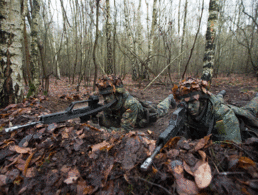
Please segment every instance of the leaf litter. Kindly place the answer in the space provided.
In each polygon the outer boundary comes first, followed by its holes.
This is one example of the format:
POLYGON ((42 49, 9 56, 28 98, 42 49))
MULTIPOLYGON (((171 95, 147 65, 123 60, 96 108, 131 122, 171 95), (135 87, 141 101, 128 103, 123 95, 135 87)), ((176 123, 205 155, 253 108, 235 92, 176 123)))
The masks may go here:
POLYGON ((258 159, 257 138, 250 138, 242 144, 237 144, 229 141, 214 143, 210 140, 210 135, 198 140, 188 140, 182 137, 175 137, 171 139, 156 157, 150 169, 146 172, 141 170, 140 166, 148 156, 150 156, 155 147, 155 142, 148 132, 134 131, 124 134, 102 131, 87 124, 81 124, 76 121, 71 120, 61 123, 46 125, 39 124, 33 127, 22 129, 7 133, 3 130, 10 124, 15 125, 36 121, 39 115, 51 112, 40 105, 41 101, 46 101, 45 97, 27 99, 24 103, 10 105, 0 111, 1 118, 0 123, 1 127, 0 142, 0 194, 121 194, 222 194, 258 194, 258 172, 257 165, 258 159))

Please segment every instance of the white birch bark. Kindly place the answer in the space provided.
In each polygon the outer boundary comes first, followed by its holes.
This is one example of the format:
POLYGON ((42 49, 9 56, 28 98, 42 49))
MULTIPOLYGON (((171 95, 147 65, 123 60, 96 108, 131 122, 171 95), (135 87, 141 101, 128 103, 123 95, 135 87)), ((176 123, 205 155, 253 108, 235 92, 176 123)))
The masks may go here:
MULTIPOLYGON (((185 4, 184 13, 184 18, 183 27, 183 31, 181 40, 180 53, 184 52, 183 51, 184 46, 185 32, 186 26, 187 10, 188 0, 186 0, 185 4)), ((182 54, 179 60, 178 69, 178 74, 180 77, 181 73, 181 65, 183 57, 183 56, 182 54)))
POLYGON ((12 103, 17 103, 22 101, 24 96, 23 78, 22 73, 22 26, 21 3, 19 0, 0 0, 0 35, 0 54, 1 52, 0 61, 0 107, 4 107, 12 103))
POLYGON ((209 14, 207 27, 206 36, 206 41, 204 57, 203 64, 203 68, 202 79, 208 81, 210 84, 212 79, 214 67, 215 45, 215 40, 218 23, 219 4, 219 0, 210 0, 209 9, 209 14))
POLYGON ((38 56, 39 58, 38 41, 38 33, 39 29, 38 25, 39 19, 39 15, 40 5, 38 0, 33 0, 32 18, 31 35, 31 67, 32 79, 33 79, 32 83, 30 85, 30 89, 28 95, 29 96, 33 95, 37 95, 38 93, 39 88, 40 84, 39 71, 39 63, 38 56))
MULTIPOLYGON (((61 75, 60 74, 60 66, 57 58, 57 54, 56 43, 54 35, 54 28, 53 26, 49 29, 51 29, 50 33, 52 34, 49 36, 48 35, 49 40, 49 44, 52 44, 53 43, 54 55, 55 63, 53 64, 56 64, 56 75, 57 79, 60 79, 61 75), (49 38, 53 37, 52 38, 52 39, 49 38)), ((54 16, 52 16, 50 4, 51 2, 52 1, 48 0, 48 5, 49 17, 50 19, 54 16)), ((58 18, 58 13, 57 16, 58 18)), ((52 23, 51 25, 53 25, 52 23)))
MULTIPOLYGON (((129 46, 131 51, 133 51, 133 39, 132 32, 129 26, 130 25, 129 18, 129 10, 128 12, 129 6, 127 6, 127 0, 124 0, 124 8, 125 20, 125 24, 128 40, 129 38, 129 46)), ((132 55, 130 55, 130 56, 132 63, 132 79, 135 80, 137 79, 137 74, 136 65, 135 61, 136 61, 135 57, 132 55)))

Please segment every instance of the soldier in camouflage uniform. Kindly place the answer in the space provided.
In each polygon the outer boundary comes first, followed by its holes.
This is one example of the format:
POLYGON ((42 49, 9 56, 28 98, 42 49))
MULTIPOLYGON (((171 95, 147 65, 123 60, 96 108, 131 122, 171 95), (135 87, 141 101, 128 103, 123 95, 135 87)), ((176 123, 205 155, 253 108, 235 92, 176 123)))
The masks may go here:
POLYGON ((246 106, 240 108, 232 105, 225 105, 223 98, 223 93, 219 93, 218 95, 214 95, 207 90, 207 81, 191 78, 187 78, 189 79, 182 81, 177 87, 176 84, 172 90, 174 97, 178 101, 185 101, 188 107, 187 110, 186 135, 184 136, 194 139, 198 139, 203 137, 208 134, 212 133, 212 139, 216 141, 231 140, 239 143, 242 141, 241 134, 242 130, 241 125, 242 122, 249 127, 256 130, 256 134, 258 129, 258 121, 256 117, 258 110, 258 92, 256 95, 246 106))
POLYGON ((110 130, 121 131, 127 132, 134 129, 136 127, 142 127, 146 126, 149 122, 155 122, 157 118, 164 116, 168 111, 169 105, 175 107, 176 103, 174 99, 172 94, 155 107, 145 102, 141 102, 129 94, 129 93, 123 86, 122 79, 113 75, 103 76, 103 77, 99 79, 96 85, 98 89, 98 93, 103 96, 105 105, 115 99, 118 101, 112 105, 112 106, 103 112, 103 115, 99 116, 99 125, 106 127, 110 130), (148 118, 151 113, 154 118, 148 118))

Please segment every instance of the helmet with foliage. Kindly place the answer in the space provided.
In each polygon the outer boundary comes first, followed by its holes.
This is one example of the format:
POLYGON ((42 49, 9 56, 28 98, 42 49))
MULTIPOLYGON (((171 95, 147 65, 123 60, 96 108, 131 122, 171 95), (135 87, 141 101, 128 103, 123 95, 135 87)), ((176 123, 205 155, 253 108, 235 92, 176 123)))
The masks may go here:
POLYGON ((125 88, 124 90, 122 80, 121 78, 114 75, 104 75, 97 81, 96 85, 99 91, 99 94, 104 95, 114 93, 123 93, 125 92, 125 88))
POLYGON ((208 82, 204 80, 188 77, 187 79, 180 82, 179 85, 180 86, 174 85, 174 86, 172 89, 172 90, 174 97, 175 100, 178 101, 185 100, 183 101, 188 102, 190 101, 208 98, 211 94, 207 89, 208 87, 208 82))

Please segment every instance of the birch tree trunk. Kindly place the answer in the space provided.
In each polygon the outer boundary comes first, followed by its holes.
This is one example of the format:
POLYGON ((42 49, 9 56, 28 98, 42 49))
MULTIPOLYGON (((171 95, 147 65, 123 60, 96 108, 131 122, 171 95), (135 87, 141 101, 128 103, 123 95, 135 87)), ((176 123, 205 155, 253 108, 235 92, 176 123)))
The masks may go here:
POLYGON ((97 67, 96 56, 96 51, 98 39, 98 32, 99 16, 99 1, 101 0, 96 0, 96 28, 95 41, 93 51, 93 60, 95 68, 94 80, 93 85, 93 90, 94 92, 96 87, 95 85, 97 78, 97 69, 98 71, 97 67))
POLYGON ((26 23, 25 20, 28 13, 28 2, 27 0, 23 0, 23 11, 22 15, 23 31, 23 35, 24 47, 25 59, 25 63, 26 75, 28 78, 28 83, 31 83, 31 79, 30 66, 30 58, 29 49, 27 33, 26 23))
POLYGON ((113 74, 114 70, 113 72, 113 61, 112 50, 111 33, 110 15, 110 4, 109 0, 106 0, 106 9, 107 13, 106 26, 106 36, 107 52, 107 69, 106 73, 109 74, 113 74))
POLYGON ((115 44, 116 37, 117 21, 117 13, 116 0, 114 0, 115 15, 114 22, 113 38, 113 63, 114 73, 116 76, 116 42, 115 44))
POLYGON ((0 107, 4 107, 10 104, 14 103, 18 103, 22 101, 24 97, 24 92, 22 72, 22 43, 22 23, 21 8, 21 4, 19 0, 0 0, 0 55, 1 53, 0 60, 0 107))
POLYGON ((150 45, 148 56, 148 60, 146 64, 147 68, 144 75, 144 78, 148 78, 149 73, 148 73, 147 69, 148 70, 149 65, 152 60, 153 54, 153 46, 155 38, 154 33, 156 28, 157 20, 157 0, 153 0, 153 7, 152 18, 152 22, 150 36, 150 45))
MULTIPOLYGON (((124 8, 125 20, 125 24, 127 36, 129 40, 129 45, 130 51, 133 51, 133 39, 132 32, 129 26, 130 25, 129 18, 129 13, 128 8, 129 6, 127 4, 127 0, 124 0, 124 8)), ((137 79, 137 75, 136 62, 135 64, 136 60, 135 57, 132 55, 130 55, 130 59, 132 63, 132 80, 136 80, 137 79)))
POLYGON ((39 94, 38 93, 39 87, 40 86, 39 69, 38 56, 39 58, 38 41, 38 27, 39 15, 40 5, 38 0, 33 0, 32 18, 31 35, 31 60, 30 64, 31 64, 32 81, 33 79, 32 83, 29 84, 29 91, 27 95, 28 97, 39 94))
MULTIPOLYGON (((55 70, 56 68, 56 78, 59 79, 60 79, 61 75, 60 74, 60 66, 57 58, 57 54, 56 43, 54 35, 54 27, 52 27, 50 32, 51 35, 47 37, 49 37, 49 43, 52 44, 53 44, 54 54, 54 61, 56 61, 52 64, 56 65, 55 70), (52 40, 51 38, 52 36, 52 40)), ((50 15, 49 17, 51 20, 52 16, 51 10, 50 3, 52 1, 48 0, 48 5, 49 15, 50 15)))
POLYGON ((217 28, 218 19, 219 7, 219 0, 210 0, 209 9, 209 14, 207 27, 206 36, 206 41, 204 57, 203 62, 203 68, 202 79, 208 81, 210 85, 211 83, 211 82, 213 74, 214 65, 215 47, 215 39, 217 28))
MULTIPOLYGON (((183 52, 184 44, 185 32, 186 26, 187 10, 188 1, 186 0, 185 4, 184 13, 184 17, 183 28, 183 32, 181 40, 180 51, 181 54, 183 52)), ((178 71, 179 77, 181 74, 181 64, 183 59, 183 55, 181 55, 180 59, 179 57, 178 71)))
MULTIPOLYGON (((141 42, 141 38, 142 36, 141 31, 142 33, 141 17, 141 11, 140 13, 141 5, 141 0, 139 0, 139 5, 137 9, 137 19, 136 17, 137 23, 137 34, 136 49, 136 53, 139 57, 140 56, 141 42)), ((139 74, 140 70, 139 64, 139 60, 137 58, 135 63, 136 65, 136 70, 138 73, 139 74)), ((137 76, 137 79, 139 75, 135 75, 137 76)))

